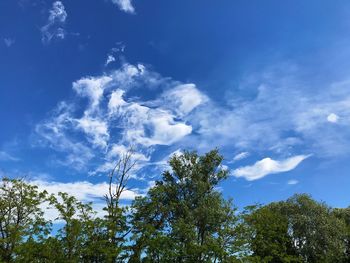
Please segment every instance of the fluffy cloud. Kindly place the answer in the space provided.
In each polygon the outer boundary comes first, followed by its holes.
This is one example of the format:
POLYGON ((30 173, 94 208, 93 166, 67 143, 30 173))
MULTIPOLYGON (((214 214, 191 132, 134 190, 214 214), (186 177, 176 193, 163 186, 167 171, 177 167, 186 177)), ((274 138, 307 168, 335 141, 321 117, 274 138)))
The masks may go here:
POLYGON ((329 114, 327 117, 327 121, 331 122, 332 123, 337 123, 339 119, 339 116, 333 113, 329 114))
POLYGON ((157 73, 149 70, 141 64, 136 65, 124 64, 118 69, 97 77, 84 77, 72 83, 76 96, 72 101, 61 102, 48 118, 37 125, 36 130, 41 140, 57 151, 66 153, 71 158, 61 161, 62 164, 72 164, 76 167, 80 167, 91 162, 100 156, 97 161, 98 167, 93 173, 100 172, 105 172, 112 167, 116 157, 125 151, 129 145, 134 146, 136 157, 143 163, 149 160, 149 155, 154 147, 158 145, 173 145, 192 133, 193 128, 188 122, 188 117, 194 109, 207 101, 207 97, 198 90, 194 84, 182 84, 169 78, 163 78, 157 73), (134 91, 152 93, 156 98, 144 100, 128 95, 134 91), (171 95, 174 99, 170 102, 171 95))
POLYGON ((192 132, 192 127, 184 123, 179 122, 175 120, 173 115, 167 111, 160 109, 151 109, 136 104, 132 104, 127 108, 125 114, 130 118, 126 120, 128 124, 131 124, 125 132, 125 139, 128 141, 137 143, 147 147, 154 145, 170 145, 178 141, 192 132))
POLYGON ((290 171, 297 167, 302 161, 309 157, 309 155, 299 155, 283 160, 277 161, 270 158, 265 158, 261 160, 250 166, 241 167, 233 171, 233 175, 236 177, 242 177, 249 181, 260 179, 264 177, 269 174, 273 174, 290 171))
POLYGON ((112 81, 112 78, 107 76, 102 76, 97 78, 91 77, 83 78, 73 83, 73 88, 79 96, 83 97, 87 97, 90 101, 91 105, 91 110, 92 110, 97 107, 104 92, 104 90, 108 84, 112 81))
MULTIPOLYGON (((93 201, 97 201, 102 198, 108 191, 108 184, 104 182, 95 184, 87 181, 79 181, 66 183, 60 182, 49 182, 41 180, 30 181, 31 184, 38 186, 39 190, 43 191, 44 190, 51 194, 56 194, 59 192, 65 192, 77 198, 78 200, 86 202, 93 201)), ((133 190, 125 190, 121 196, 121 200, 133 200, 137 196, 141 194, 133 190)))
POLYGON ((163 98, 172 109, 175 109, 176 113, 181 116, 187 115, 189 113, 195 108, 200 105, 208 101, 208 98, 202 93, 198 90, 194 84, 184 84, 176 86, 172 89, 167 91, 163 94, 163 98))
POLYGON ((102 120, 90 118, 86 116, 85 116, 80 119, 77 119, 77 126, 83 130, 93 145, 103 148, 106 148, 108 143, 109 137, 108 127, 106 122, 102 120))
POLYGON ((44 44, 48 44, 51 40, 55 38, 60 39, 64 39, 66 33, 64 27, 67 17, 67 13, 63 4, 61 1, 57 1, 55 2, 54 2, 51 9, 50 8, 47 24, 42 27, 41 29, 42 37, 42 41, 44 44))
MULTIPOLYGON (((295 149, 315 153, 319 157, 337 156, 349 152, 350 137, 348 131, 350 124, 350 97, 346 91, 349 83, 334 84, 315 95, 302 86, 290 79, 277 80, 269 74, 269 79, 260 80, 251 93, 256 95, 244 99, 235 94, 234 98, 228 96, 220 104, 210 99, 191 83, 182 83, 160 75, 141 64, 134 65, 125 63, 120 68, 98 76, 86 76, 74 82, 73 87, 76 96, 70 101, 62 102, 47 119, 37 125, 37 131, 44 143, 59 152, 64 152, 67 158, 59 161, 64 164, 80 167, 93 162, 98 171, 104 172, 113 165, 113 160, 110 156, 117 150, 123 151, 114 145, 126 147, 133 145, 145 164, 158 145, 168 146, 172 149, 183 148, 194 148, 203 151, 211 149, 215 146, 242 152, 233 158, 233 162, 246 157, 248 154, 273 152, 275 156, 285 156, 286 152, 293 153, 295 149), (342 120, 330 114, 334 112, 342 116, 342 120), (329 121, 337 121, 339 125, 329 125, 329 121)), ((264 170, 258 177, 283 170, 280 162, 265 158, 259 165, 275 164, 272 170, 264 170)), ((237 173, 243 176, 246 168, 237 173)), ((255 179, 256 175, 247 176, 255 179)), ((156 159, 151 163, 157 163, 156 159)))
POLYGON ((127 13, 134 14, 135 12, 135 10, 131 2, 131 0, 112 0, 112 2, 118 6, 120 10, 125 12, 127 13))

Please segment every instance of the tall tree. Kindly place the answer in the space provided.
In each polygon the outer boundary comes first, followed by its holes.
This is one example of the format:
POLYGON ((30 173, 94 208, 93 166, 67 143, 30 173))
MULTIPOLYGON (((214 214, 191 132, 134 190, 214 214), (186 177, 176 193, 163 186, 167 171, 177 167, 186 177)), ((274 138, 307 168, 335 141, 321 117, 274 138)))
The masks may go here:
POLYGON ((109 175, 109 182, 108 193, 104 196, 106 204, 105 210, 106 214, 104 217, 105 228, 107 233, 107 238, 106 249, 108 252, 109 257, 108 261, 115 262, 126 258, 127 254, 125 253, 125 238, 130 232, 130 228, 128 224, 126 215, 128 211, 126 206, 121 206, 120 201, 121 196, 126 189, 127 191, 127 184, 133 170, 137 164, 138 160, 134 158, 134 152, 132 148, 128 148, 130 149, 120 156, 109 175))
POLYGON ((34 240, 41 241, 50 232, 50 224, 44 218, 44 213, 40 206, 47 200, 47 193, 38 191, 37 187, 26 183, 25 180, 2 178, 0 189, 0 260, 6 262, 12 262, 18 253, 19 253, 24 242, 34 240))
POLYGON ((162 180, 157 182, 155 186, 150 189, 146 197, 137 198, 133 205, 133 238, 132 255, 129 262, 233 262, 235 258, 235 249, 237 233, 235 227, 238 221, 231 201, 225 200, 217 189, 218 184, 227 177, 228 171, 222 168, 221 163, 223 159, 216 149, 200 157, 196 152, 186 152, 181 155, 172 157, 169 162, 171 170, 163 173, 162 180))
MULTIPOLYGON (((59 192, 58 197, 54 196, 51 196, 51 203, 57 210, 59 214, 57 220, 63 221, 63 227, 58 231, 57 238, 59 240, 59 244, 62 250, 62 254, 64 262, 74 263, 75 262, 80 262, 84 255, 90 253, 86 249, 86 244, 91 240, 90 231, 93 221, 93 211, 90 203, 84 204, 71 195, 70 197, 67 193, 59 192)), ((56 258, 54 262, 59 262, 56 258)))

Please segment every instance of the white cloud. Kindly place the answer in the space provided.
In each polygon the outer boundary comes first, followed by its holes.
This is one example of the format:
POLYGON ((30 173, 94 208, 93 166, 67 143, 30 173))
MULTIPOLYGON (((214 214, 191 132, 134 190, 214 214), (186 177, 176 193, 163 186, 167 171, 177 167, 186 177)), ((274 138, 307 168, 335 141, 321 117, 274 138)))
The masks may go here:
POLYGON ((287 184, 290 185, 295 185, 299 183, 299 181, 294 179, 292 179, 288 181, 287 184))
POLYGON ((327 117, 327 121, 333 123, 337 123, 339 119, 339 116, 333 113, 329 114, 327 117))
POLYGON ((273 174, 290 171, 297 167, 302 161, 309 157, 309 155, 299 155, 297 156, 291 157, 284 160, 277 161, 270 158, 265 158, 261 160, 250 166, 241 167, 233 171, 233 175, 236 177, 242 177, 249 181, 260 179, 264 177, 269 174, 273 174))
MULTIPOLYGON (((77 198, 78 200, 86 202, 93 201, 97 201, 103 197, 108 191, 108 184, 104 182, 95 184, 87 181, 79 181, 66 183, 60 182, 51 182, 40 180, 29 181, 32 184, 38 186, 40 191, 46 190, 49 194, 56 194, 59 192, 65 192, 77 198)), ((121 196, 121 200, 133 200, 136 196, 141 195, 133 190, 125 190, 121 196)))
POLYGON ((16 41, 12 38, 4 38, 4 42, 7 47, 11 47, 15 42, 16 41))
POLYGON ((178 115, 183 116, 189 113, 198 106, 208 101, 208 98, 196 88, 195 84, 181 84, 167 91, 163 94, 163 98, 170 107, 175 110, 178 115))
POLYGON ((170 145, 178 141, 192 132, 192 127, 183 123, 174 120, 174 116, 167 111, 159 109, 153 109, 133 103, 122 109, 124 110, 120 113, 125 115, 125 139, 128 141, 143 145, 147 147, 154 145, 170 145))
POLYGON ((105 121, 98 119, 89 118, 88 116, 84 116, 83 118, 77 120, 78 126, 80 128, 86 133, 89 139, 92 143, 94 145, 98 147, 105 148, 107 147, 107 145, 110 135, 109 135, 107 123, 105 121))
POLYGON ((124 93, 126 92, 120 89, 116 89, 118 90, 114 90, 111 94, 111 96, 108 103, 108 107, 111 114, 115 113, 116 110, 118 110, 118 108, 122 106, 127 105, 127 103, 123 98, 124 93))
POLYGON ((170 145, 178 141, 184 137, 192 132, 192 127, 184 123, 179 122, 174 120, 174 116, 167 111, 159 109, 155 109, 145 108, 139 105, 130 105, 133 109, 129 112, 131 113, 129 121, 131 120, 135 126, 131 128, 126 131, 126 136, 127 140, 136 142, 137 143, 146 146, 146 147, 154 145, 170 145), (151 133, 147 135, 147 131, 151 131, 151 133), (135 108, 141 109, 139 110, 134 110, 135 108))
POLYGON ((124 42, 117 42, 115 47, 111 48, 111 49, 107 55, 107 57, 105 63, 105 67, 114 62, 117 61, 117 57, 119 57, 125 51, 126 47, 123 43, 124 42))
POLYGON ((182 84, 169 78, 164 78, 157 73, 149 70, 142 64, 135 65, 125 64, 118 69, 102 75, 93 77, 89 76, 73 82, 73 89, 77 95, 70 101, 62 102, 48 119, 38 124, 36 130, 42 140, 53 149, 60 152, 64 152, 70 157, 59 162, 63 164, 79 164, 74 167, 81 167, 95 161, 98 168, 94 168, 92 173, 105 172, 113 167, 112 153, 119 147, 118 151, 122 151, 121 147, 133 145, 139 158, 143 163, 149 160, 149 155, 155 145, 165 145, 169 146, 179 142, 192 133, 193 128, 187 119, 188 115, 197 107, 207 101, 207 97, 200 92, 193 84, 182 84), (140 93, 143 89, 147 93, 154 93, 155 97, 144 101, 139 98, 132 97, 128 94, 137 89, 140 93), (170 93, 175 98, 174 102, 169 102, 170 93), (87 99, 88 103, 82 103, 82 99, 87 99), (85 154, 80 153, 87 149, 85 154), (192 97, 193 101, 188 96, 192 97))
POLYGON ((132 1, 130 0, 112 0, 112 2, 118 6, 120 10, 125 12, 127 13, 134 14, 135 12, 135 10, 132 4, 132 1))
POLYGON ((57 159, 56 162, 73 168, 79 170, 84 169, 86 165, 94 156, 94 155, 90 147, 86 146, 82 141, 72 139, 72 136, 75 122, 72 116, 73 106, 69 105, 65 102, 61 102, 53 112, 49 118, 36 125, 35 129, 36 133, 39 137, 33 146, 48 147, 57 152, 65 153, 63 159, 57 159))
POLYGON ((49 15, 48 19, 47 24, 42 27, 41 29, 42 37, 42 41, 44 44, 48 44, 51 40, 55 38, 60 39, 64 39, 66 34, 64 27, 67 17, 68 16, 64 6, 62 2, 61 1, 57 1, 53 3, 52 7, 49 11, 49 15))
POLYGON ((113 55, 109 54, 107 57, 105 64, 105 66, 106 66, 115 61, 116 61, 116 59, 113 55))
POLYGON ((234 162, 244 159, 249 156, 249 152, 243 152, 239 153, 233 157, 232 161, 234 162))
POLYGON ((106 87, 112 80, 112 78, 108 76, 101 76, 101 77, 94 78, 96 77, 91 77, 83 78, 73 83, 73 88, 79 96, 83 97, 87 97, 90 101, 91 105, 91 109, 88 110, 93 110, 98 106, 103 94, 106 87))
MULTIPOLYGON (((305 151, 312 152, 323 158, 350 154, 350 135, 348 131, 350 127, 350 99, 349 88, 350 82, 332 83, 326 85, 316 91, 299 80, 295 72, 282 74, 280 71, 272 72, 267 71, 257 76, 253 76, 254 80, 236 89, 230 94, 226 94, 226 100, 218 104, 210 100, 207 105, 195 111, 194 116, 190 119, 190 123, 196 130, 197 138, 191 138, 197 148, 208 150, 214 145, 220 147, 234 147, 238 150, 263 153, 267 150, 271 150, 275 153, 293 152, 295 148, 304 147, 305 151), (328 125, 327 116, 331 113, 337 113, 342 119, 341 125, 328 125), (247 97, 241 96, 243 89, 245 94, 254 94, 247 97)), ((341 121, 334 116, 330 116, 332 120, 341 121)))
POLYGON ((133 152, 133 150, 123 145, 116 144, 112 144, 114 145, 111 145, 110 149, 107 155, 107 157, 111 159, 111 160, 115 159, 120 158, 127 155, 129 151, 132 151, 132 160, 144 162, 149 160, 149 157, 141 153, 137 152, 133 152))
POLYGON ((141 64, 134 65, 125 63, 118 69, 109 71, 99 76, 89 76, 81 78, 73 83, 75 94, 71 101, 65 101, 66 108, 54 114, 39 125, 38 131, 42 133, 42 137, 53 150, 66 153, 67 158, 60 161, 64 164, 80 167, 94 163, 98 170, 105 171, 111 167, 112 161, 106 157, 115 145, 134 145, 137 152, 144 155, 147 160, 158 145, 169 146, 173 149, 180 148, 193 148, 204 151, 217 147, 241 152, 232 161, 246 157, 248 153, 265 153, 270 150, 275 154, 293 153, 296 148, 316 154, 320 157, 336 156, 350 152, 350 136, 348 132, 350 125, 350 97, 347 92, 349 83, 335 84, 322 90, 316 95, 293 80, 271 76, 267 79, 259 80, 257 85, 250 86, 250 93, 255 95, 248 98, 235 94, 219 104, 210 99, 191 83, 182 83, 163 76, 141 64), (326 118, 330 113, 337 113, 342 119, 341 125, 328 125, 326 118), (86 98, 88 103, 82 103, 86 98))

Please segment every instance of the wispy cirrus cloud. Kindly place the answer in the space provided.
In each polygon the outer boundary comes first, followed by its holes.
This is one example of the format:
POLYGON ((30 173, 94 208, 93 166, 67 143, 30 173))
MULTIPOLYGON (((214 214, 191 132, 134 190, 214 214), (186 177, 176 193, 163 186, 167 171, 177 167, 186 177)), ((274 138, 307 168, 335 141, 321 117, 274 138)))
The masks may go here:
POLYGON ((9 48, 10 47, 15 43, 15 39, 11 38, 4 38, 3 41, 4 39, 4 44, 9 48))
POLYGON ((15 161, 15 162, 20 160, 19 158, 15 157, 8 153, 3 151, 0 151, 0 161, 15 161))
MULTIPOLYGON (((90 173, 105 171, 112 166, 113 159, 111 153, 134 144, 145 166, 147 161, 156 164, 163 157, 158 155, 158 161, 152 159, 152 155, 158 146, 167 147, 171 151, 178 149, 197 149, 204 151, 217 147, 240 153, 230 158, 235 162, 255 153, 277 156, 282 160, 287 156, 299 156, 303 152, 313 153, 316 157, 325 158, 343 155, 349 152, 350 137, 347 131, 350 126, 350 96, 347 91, 348 82, 336 83, 331 84, 316 94, 312 94, 304 85, 300 86, 299 82, 292 78, 279 78, 270 73, 268 78, 257 79, 257 85, 252 85, 256 95, 247 98, 236 95, 234 99, 228 99, 223 103, 218 103, 202 92, 192 83, 184 83, 165 77, 141 64, 135 65, 124 63, 121 67, 98 76, 88 76, 73 82, 74 98, 70 101, 64 101, 54 110, 48 118, 37 125, 36 130, 40 138, 55 151, 65 152, 68 157, 59 161, 63 164, 82 167, 94 160, 95 170, 90 173)), ((289 162, 275 161, 268 158, 256 163, 262 170, 257 172, 252 168, 237 170, 236 174, 249 180, 262 178, 269 173, 278 173, 287 170, 289 162)))
POLYGON ((233 157, 232 162, 236 162, 246 158, 249 156, 249 152, 241 152, 237 154, 233 157))
POLYGON ((350 127, 350 104, 349 81, 323 84, 322 88, 315 90, 306 83, 299 80, 298 72, 287 72, 274 71, 254 76, 254 81, 248 85, 244 83, 231 94, 226 96, 224 103, 218 103, 210 101, 208 106, 197 111, 191 122, 196 129, 198 135, 195 139, 197 147, 206 150, 215 145, 219 147, 230 147, 243 152, 258 152, 262 153, 269 151, 278 154, 292 153, 301 149, 306 152, 310 152, 321 158, 344 156, 350 152, 350 135, 348 131, 350 127), (240 92, 248 89, 250 96, 242 96, 240 92))
POLYGON ((65 23, 68 15, 62 2, 61 1, 57 1, 53 2, 52 7, 49 11, 49 16, 47 22, 48 23, 41 28, 42 37, 42 41, 45 45, 46 44, 50 43, 53 39, 64 39, 66 35, 66 32, 64 28, 65 23))
POLYGON ((301 162, 311 155, 299 155, 295 156, 282 160, 274 160, 270 158, 265 158, 261 160, 250 166, 246 166, 235 169, 232 174, 236 177, 242 177, 249 181, 260 179, 270 174, 274 174, 279 173, 290 171, 297 167, 301 162))

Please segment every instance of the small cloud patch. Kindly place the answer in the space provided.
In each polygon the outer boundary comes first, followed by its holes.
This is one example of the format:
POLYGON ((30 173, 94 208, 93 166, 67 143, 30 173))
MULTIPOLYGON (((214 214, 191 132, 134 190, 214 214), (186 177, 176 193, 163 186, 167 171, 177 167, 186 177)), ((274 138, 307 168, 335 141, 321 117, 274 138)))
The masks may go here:
POLYGON ((130 0, 112 0, 112 4, 113 3, 118 6, 119 9, 124 12, 131 14, 135 14, 135 9, 132 4, 132 1, 130 0))
POLYGON ((333 113, 329 114, 327 117, 327 121, 333 123, 337 123, 339 120, 339 116, 333 113))
POLYGON ((42 37, 42 41, 45 45, 46 44, 50 43, 53 39, 64 39, 66 34, 64 27, 67 17, 67 13, 63 4, 61 1, 57 1, 53 3, 52 7, 49 12, 49 17, 46 25, 44 25, 41 29, 42 37))
POLYGON ((15 42, 15 40, 11 38, 4 38, 4 43, 7 47, 11 47, 15 42))

